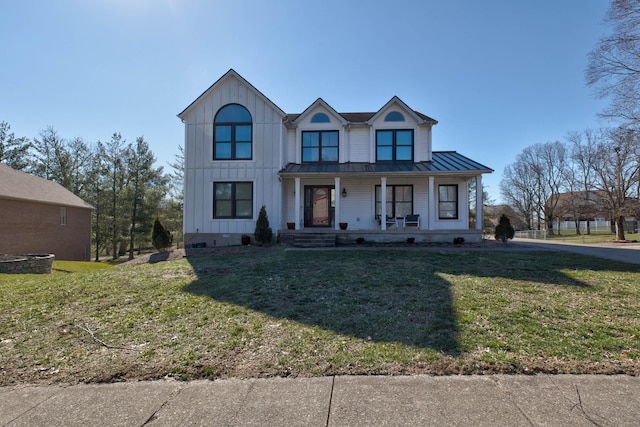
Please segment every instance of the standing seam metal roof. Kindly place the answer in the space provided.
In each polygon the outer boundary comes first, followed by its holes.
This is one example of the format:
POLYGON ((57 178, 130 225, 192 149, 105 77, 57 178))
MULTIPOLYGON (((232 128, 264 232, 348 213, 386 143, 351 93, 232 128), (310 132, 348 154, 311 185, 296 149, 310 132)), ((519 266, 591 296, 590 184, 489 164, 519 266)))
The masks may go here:
POLYGON ((356 163, 352 162, 346 163, 307 163, 301 164, 289 163, 280 171, 280 175, 313 174, 369 173, 373 174, 380 173, 415 173, 419 174, 442 173, 457 173, 470 172, 491 173, 493 170, 454 151, 436 151, 432 153, 432 161, 418 162, 400 162, 356 163))

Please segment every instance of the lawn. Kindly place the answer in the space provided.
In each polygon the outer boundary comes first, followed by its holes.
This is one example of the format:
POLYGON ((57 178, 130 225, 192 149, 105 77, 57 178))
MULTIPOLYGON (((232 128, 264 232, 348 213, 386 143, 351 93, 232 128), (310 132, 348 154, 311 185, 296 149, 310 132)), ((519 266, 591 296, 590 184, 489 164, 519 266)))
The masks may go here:
POLYGON ((0 275, 0 384, 101 382, 174 377, 178 379, 289 376, 317 376, 338 374, 573 373, 640 374, 640 266, 563 253, 533 252, 521 249, 468 251, 462 248, 420 250, 383 249, 368 250, 286 251, 282 247, 264 248, 244 247, 219 251, 212 256, 96 270, 66 266, 49 275, 0 275))

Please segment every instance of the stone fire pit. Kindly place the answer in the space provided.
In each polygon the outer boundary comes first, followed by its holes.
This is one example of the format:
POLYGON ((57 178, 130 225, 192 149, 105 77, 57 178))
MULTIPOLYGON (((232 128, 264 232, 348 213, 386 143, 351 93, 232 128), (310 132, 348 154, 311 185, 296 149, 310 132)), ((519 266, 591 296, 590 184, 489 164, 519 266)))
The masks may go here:
POLYGON ((52 265, 55 258, 54 254, 30 254, 22 255, 0 254, 0 273, 15 274, 47 274, 52 272, 52 265))

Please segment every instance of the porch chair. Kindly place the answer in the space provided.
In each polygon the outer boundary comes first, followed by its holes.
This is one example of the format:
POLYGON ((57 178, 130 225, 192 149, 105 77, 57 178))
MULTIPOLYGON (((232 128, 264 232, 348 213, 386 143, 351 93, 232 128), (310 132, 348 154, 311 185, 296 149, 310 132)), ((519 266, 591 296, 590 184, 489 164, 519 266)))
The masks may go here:
POLYGON ((406 215, 404 219, 403 228, 405 228, 408 226, 416 226, 418 229, 420 225, 420 219, 419 214, 409 214, 411 215, 406 215))
POLYGON ((388 230, 391 226, 395 226, 397 228, 398 228, 398 224, 397 220, 395 216, 387 216, 386 219, 386 226, 388 230))

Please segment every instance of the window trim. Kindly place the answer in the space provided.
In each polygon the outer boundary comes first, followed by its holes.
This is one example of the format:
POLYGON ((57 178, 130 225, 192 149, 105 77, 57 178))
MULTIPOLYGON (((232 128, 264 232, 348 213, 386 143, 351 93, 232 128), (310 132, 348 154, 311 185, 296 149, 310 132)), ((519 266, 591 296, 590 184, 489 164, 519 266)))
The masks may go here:
POLYGON ((232 161, 237 160, 248 161, 253 160, 253 120, 251 114, 247 108, 242 105, 234 103, 230 103, 225 105, 218 110, 214 118, 213 127, 213 161, 232 161), (223 109, 230 106, 239 106, 243 108, 251 119, 251 122, 220 122, 216 120, 223 109), (231 128, 231 133, 229 142, 231 145, 231 154, 229 158, 217 158, 217 147, 218 143, 223 143, 222 141, 218 142, 216 139, 218 127, 222 127, 223 126, 227 126, 231 128), (237 127, 241 127, 243 126, 249 126, 250 130, 250 141, 242 141, 238 142, 236 139, 236 133, 237 127), (238 143, 246 144, 247 142, 250 143, 250 157, 237 157, 237 147, 238 143))
MULTIPOLYGON (((406 202, 396 202, 396 187, 411 187, 411 212, 413 215, 414 209, 414 203, 415 199, 414 194, 414 184, 389 184, 385 186, 387 189, 392 188, 392 195, 391 200, 388 199, 386 200, 387 204, 391 204, 392 210, 391 216, 397 216, 396 209, 396 203, 408 203, 406 202)), ((374 192, 374 217, 378 218, 382 213, 382 205, 380 214, 377 213, 377 207, 379 203, 381 206, 381 200, 378 199, 378 187, 382 191, 382 185, 375 185, 374 192)), ((383 212, 386 216, 386 207, 383 212)))
POLYGON ((437 192, 438 198, 438 220, 459 220, 459 188, 458 184, 439 184, 437 192), (441 200, 440 195, 440 189, 443 187, 455 187, 455 201, 447 200, 441 200), (442 211, 443 213, 443 204, 448 203, 452 203, 455 202, 455 217, 447 216, 443 216, 442 211))
POLYGON ((340 153, 340 132, 337 130, 307 130, 301 132, 301 159, 302 163, 339 163, 340 153), (322 151, 323 147, 322 142, 322 133, 335 133, 337 138, 337 146, 327 146, 327 148, 335 148, 337 152, 337 156, 336 160, 322 160, 322 151), (304 157, 304 138, 305 134, 318 134, 318 160, 305 160, 304 157))
POLYGON ((377 129, 376 132, 375 151, 376 149, 376 162, 389 162, 393 161, 412 162, 414 161, 415 137, 414 129, 377 129), (406 147, 409 145, 397 145, 397 132, 411 132, 411 158, 407 159, 397 160, 397 151, 398 147, 406 147), (392 132, 392 141, 391 145, 392 151, 392 159, 379 159, 378 155, 379 147, 379 134, 382 132, 392 132))
POLYGON ((253 181, 215 181, 213 184, 213 201, 212 205, 213 209, 212 215, 213 219, 253 219, 254 215, 254 185, 253 181), (216 204, 218 200, 231 201, 231 216, 216 216, 216 204), (231 199, 216 199, 216 184, 231 184, 231 199), (249 216, 237 216, 237 201, 246 201, 250 200, 251 211, 249 216), (236 196, 237 192, 236 189, 238 184, 249 184, 251 197, 250 199, 238 199, 236 196))

